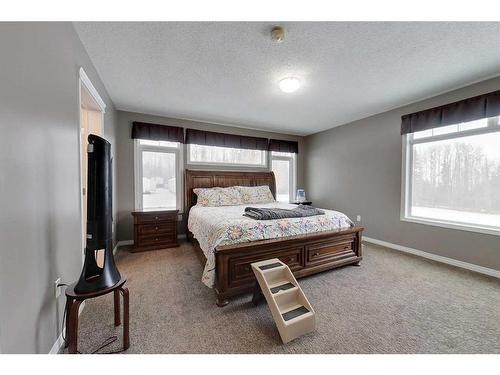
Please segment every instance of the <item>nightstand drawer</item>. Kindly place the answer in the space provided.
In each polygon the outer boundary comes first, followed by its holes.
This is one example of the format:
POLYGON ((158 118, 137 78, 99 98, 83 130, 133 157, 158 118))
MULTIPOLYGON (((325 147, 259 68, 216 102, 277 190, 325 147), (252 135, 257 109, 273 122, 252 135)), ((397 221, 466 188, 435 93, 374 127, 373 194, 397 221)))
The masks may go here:
POLYGON ((174 233, 168 233, 170 234, 146 235, 139 235, 138 238, 139 246, 143 246, 159 243, 157 244, 164 243, 173 243, 177 241, 176 237, 174 233))
POLYGON ((137 226, 138 235, 148 235, 157 234, 174 233, 175 229, 173 225, 169 223, 167 224, 162 223, 159 223, 155 224, 141 224, 137 226))
POLYGON ((177 217, 177 214, 163 213, 148 214, 150 213, 146 214, 138 215, 135 216, 135 223, 138 224, 153 224, 162 222, 167 221, 176 221, 177 217))

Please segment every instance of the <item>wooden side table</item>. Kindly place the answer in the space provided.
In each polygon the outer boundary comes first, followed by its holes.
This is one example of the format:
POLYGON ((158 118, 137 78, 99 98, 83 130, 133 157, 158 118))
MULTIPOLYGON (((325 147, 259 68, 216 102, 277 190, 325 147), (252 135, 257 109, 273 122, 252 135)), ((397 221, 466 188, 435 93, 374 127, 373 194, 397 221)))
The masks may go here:
POLYGON ((79 308, 82 302, 88 299, 95 298, 113 292, 114 294, 114 326, 120 326, 120 293, 123 297, 123 350, 128 349, 130 345, 129 328, 129 291, 125 284, 127 280, 125 275, 121 273, 121 279, 113 287, 96 292, 82 294, 74 292, 75 282, 66 288, 66 312, 67 316, 66 329, 66 338, 65 347, 69 347, 68 352, 71 354, 77 354, 78 334, 78 328, 79 308))
POLYGON ((152 250, 164 249, 178 246, 177 235, 177 222, 178 210, 138 210, 131 213, 134 218, 134 245, 133 252, 152 250))

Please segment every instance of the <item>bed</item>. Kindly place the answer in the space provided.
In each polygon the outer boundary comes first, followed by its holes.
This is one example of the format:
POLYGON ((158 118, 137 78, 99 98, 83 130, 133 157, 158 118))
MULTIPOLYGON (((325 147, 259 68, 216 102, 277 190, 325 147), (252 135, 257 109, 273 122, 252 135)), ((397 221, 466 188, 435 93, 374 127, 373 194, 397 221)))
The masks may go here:
MULTIPOLYGON (((185 170, 186 207, 188 214, 188 238, 203 255, 205 264, 202 280, 204 284, 215 289, 217 296, 216 304, 220 307, 227 305, 230 297, 252 291, 255 285, 255 279, 250 263, 273 258, 277 258, 287 264, 297 278, 306 276, 347 265, 358 265, 362 258, 361 243, 362 227, 355 226, 344 214, 326 209, 324 215, 301 218, 262 221, 243 217, 244 205, 216 207, 201 207, 196 204, 196 196, 192 189, 199 188, 268 185, 274 197, 276 194, 274 172, 239 172, 217 171, 185 170)), ((251 206, 293 208, 292 205, 274 202, 265 204, 253 204, 251 206)))

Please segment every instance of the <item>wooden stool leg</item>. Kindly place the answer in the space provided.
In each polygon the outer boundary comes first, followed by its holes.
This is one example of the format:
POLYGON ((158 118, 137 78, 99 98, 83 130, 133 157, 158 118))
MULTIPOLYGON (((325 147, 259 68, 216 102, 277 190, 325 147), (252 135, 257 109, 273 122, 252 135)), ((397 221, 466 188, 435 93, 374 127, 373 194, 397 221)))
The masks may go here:
POLYGON ((120 321, 120 291, 118 290, 114 290, 114 324, 115 326, 119 326, 121 324, 120 321))
POLYGON ((78 320, 79 308, 82 302, 83 301, 77 300, 72 303, 69 318, 70 327, 69 330, 69 347, 68 352, 71 354, 77 354, 78 332, 78 320))
POLYGON ((120 289, 123 295, 123 347, 126 351, 130 346, 129 325, 129 291, 127 287, 122 287, 120 289))
POLYGON ((65 318, 65 339, 64 348, 68 347, 70 334, 70 329, 69 318, 72 305, 74 300, 70 297, 68 296, 66 297, 65 318))

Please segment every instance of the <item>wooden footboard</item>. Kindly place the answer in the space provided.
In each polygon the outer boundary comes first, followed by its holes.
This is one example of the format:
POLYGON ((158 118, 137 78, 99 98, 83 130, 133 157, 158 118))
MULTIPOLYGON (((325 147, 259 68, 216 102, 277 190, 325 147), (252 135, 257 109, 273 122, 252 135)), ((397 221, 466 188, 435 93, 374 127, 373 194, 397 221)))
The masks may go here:
POLYGON ((217 306, 226 306, 229 297, 253 291, 255 283, 255 278, 250 265, 251 263, 273 258, 277 258, 288 265, 294 274, 298 278, 314 274, 338 267, 351 264, 358 264, 362 258, 361 238, 363 227, 353 227, 353 228, 335 231, 328 231, 277 239, 256 241, 232 245, 220 246, 216 248, 216 280, 217 306))

